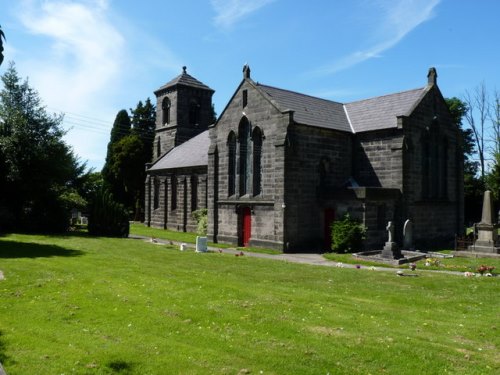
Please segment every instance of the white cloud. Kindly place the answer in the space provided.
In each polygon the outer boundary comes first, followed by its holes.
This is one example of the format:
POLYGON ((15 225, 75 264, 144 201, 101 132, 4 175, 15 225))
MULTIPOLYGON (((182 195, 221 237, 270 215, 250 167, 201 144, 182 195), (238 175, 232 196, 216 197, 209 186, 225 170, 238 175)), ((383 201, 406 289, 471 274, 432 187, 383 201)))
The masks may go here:
POLYGON ((379 13, 379 18, 374 23, 374 29, 369 31, 375 41, 372 45, 365 49, 356 51, 333 62, 317 70, 316 74, 332 74, 369 59, 381 57, 383 52, 393 47, 397 44, 409 33, 423 23, 434 17, 434 10, 441 0, 383 0, 368 4, 377 7, 376 12, 369 10, 375 19, 379 13))
POLYGON ((238 21, 274 1, 276 0, 211 0, 211 3, 216 13, 214 21, 217 26, 228 28, 230 27, 238 21))
POLYGON ((17 63, 20 74, 29 76, 30 83, 38 92, 50 112, 68 112, 90 116, 100 119, 98 124, 82 117, 78 123, 67 119, 71 116, 65 116, 64 126, 70 130, 65 139, 83 160, 88 160, 90 166, 101 167, 103 162, 103 152, 109 139, 109 132, 117 110, 113 102, 114 93, 119 89, 123 74, 121 70, 126 61, 124 49, 125 39, 107 17, 108 0, 83 0, 79 2, 60 0, 30 0, 22 2, 17 16, 28 33, 32 34, 36 44, 49 47, 42 51, 37 49, 27 56, 17 53, 17 63))

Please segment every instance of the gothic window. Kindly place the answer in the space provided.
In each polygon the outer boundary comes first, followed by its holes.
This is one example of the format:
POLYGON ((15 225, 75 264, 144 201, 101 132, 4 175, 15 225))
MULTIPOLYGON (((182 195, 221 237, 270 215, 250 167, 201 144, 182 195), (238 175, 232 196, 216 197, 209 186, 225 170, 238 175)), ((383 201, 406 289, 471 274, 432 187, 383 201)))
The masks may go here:
POLYGON ((158 159, 161 155, 161 142, 160 137, 157 138, 156 152, 156 156, 158 159))
POLYGON ((189 124, 195 126, 199 125, 200 109, 200 105, 197 101, 193 99, 190 103, 189 108, 189 124))
POLYGON ((326 157, 322 157, 320 161, 319 168, 319 172, 320 186, 323 187, 327 186, 329 170, 330 170, 330 162, 328 158, 326 157))
POLYGON ((239 133, 239 192, 241 196, 248 194, 250 190, 250 172, 251 161, 249 162, 251 156, 250 137, 250 125, 247 119, 245 117, 240 121, 238 135, 239 133))
POLYGON ((228 196, 231 196, 235 194, 236 178, 236 138, 235 133, 231 131, 228 137, 227 145, 228 149, 228 196))
POLYGON ((438 120, 434 119, 429 128, 426 129, 421 139, 422 180, 422 185, 421 189, 422 199, 446 199, 448 187, 448 144, 446 138, 441 135, 438 120))
POLYGON ((154 182, 153 201, 153 207, 155 210, 159 208, 160 196, 160 183, 158 179, 159 178, 154 178, 154 182))
POLYGON ((244 109, 247 105, 248 99, 248 94, 247 90, 243 90, 242 95, 242 105, 244 109))
POLYGON ((198 202, 198 179, 196 175, 192 175, 194 176, 191 176, 191 210, 193 211, 197 210, 198 202))
POLYGON ((177 209, 177 180, 176 176, 172 176, 171 179, 171 209, 172 211, 177 209))
POLYGON ((263 136, 260 128, 256 127, 253 132, 253 138, 252 136, 253 144, 253 195, 259 195, 262 189, 261 184, 261 175, 262 173, 261 168, 262 146, 262 142, 263 136))
POLYGON ((162 122, 164 125, 170 123, 170 116, 171 102, 169 98, 167 97, 165 97, 162 102, 162 122))

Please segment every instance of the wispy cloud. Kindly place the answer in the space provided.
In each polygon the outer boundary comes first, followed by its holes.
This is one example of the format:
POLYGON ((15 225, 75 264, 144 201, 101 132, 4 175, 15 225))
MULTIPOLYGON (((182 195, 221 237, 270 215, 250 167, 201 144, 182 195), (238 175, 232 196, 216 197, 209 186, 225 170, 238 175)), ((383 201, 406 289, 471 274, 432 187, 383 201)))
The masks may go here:
POLYGON ((119 74, 124 56, 122 52, 124 43, 124 39, 106 18, 107 1, 99 0, 83 3, 56 0, 40 2, 25 2, 20 18, 24 26, 30 33, 49 38, 50 52, 44 56, 37 56, 37 68, 29 70, 35 73, 32 79, 36 80, 36 88, 43 93, 45 99, 51 101, 53 106, 58 105, 62 108, 70 108, 74 111, 84 110, 79 106, 91 103, 91 98, 103 88, 109 85, 119 74))
POLYGON ((238 21, 276 0, 251 0, 253 1, 245 0, 211 0, 211 3, 216 13, 214 20, 215 25, 221 27, 228 28, 235 24, 238 21))
POLYGON ((332 74, 345 69, 369 59, 381 57, 383 52, 395 46, 409 33, 423 23, 431 19, 434 15, 435 7, 439 4, 441 0, 382 0, 377 2, 365 3, 369 6, 375 6, 376 10, 370 9, 375 19, 379 14, 378 19, 374 24, 374 29, 369 32, 373 36, 374 40, 372 45, 364 49, 356 51, 346 56, 340 58, 330 63, 315 71, 315 73, 323 75, 332 74))

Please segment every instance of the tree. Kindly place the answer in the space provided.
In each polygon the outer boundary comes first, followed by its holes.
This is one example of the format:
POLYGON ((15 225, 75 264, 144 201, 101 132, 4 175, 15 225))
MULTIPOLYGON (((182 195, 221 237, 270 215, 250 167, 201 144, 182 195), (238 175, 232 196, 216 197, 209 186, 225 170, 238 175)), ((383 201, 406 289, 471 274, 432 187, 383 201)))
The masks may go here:
POLYGON ((464 199, 465 223, 471 223, 476 222, 480 219, 482 198, 484 190, 484 182, 477 177, 479 166, 479 162, 472 160, 476 150, 476 144, 474 134, 472 128, 464 128, 463 121, 469 109, 466 103, 458 98, 454 97, 445 99, 450 111, 454 123, 461 132, 462 136, 462 152, 464 156, 464 199))
POLYGON ((487 151, 486 147, 487 141, 486 137, 487 129, 487 122, 490 111, 489 95, 488 94, 484 82, 475 88, 473 92, 466 91, 464 97, 464 102, 467 108, 465 114, 465 118, 472 132, 474 137, 477 154, 479 158, 480 177, 483 182, 485 181, 486 169, 486 159, 487 151))
POLYGON ((113 162, 113 146, 126 136, 130 135, 131 127, 131 123, 130 118, 126 110, 122 109, 117 114, 112 129, 111 128, 110 140, 107 147, 107 153, 105 163, 101 173, 105 187, 110 191, 118 202, 126 204, 127 200, 127 195, 124 187, 119 175, 111 170, 111 165, 113 162))
POLYGON ((3 50, 4 50, 3 45, 3 40, 5 40, 5 35, 0 26, 0 65, 1 65, 4 59, 3 50))
MULTIPOLYGON (((135 109, 130 109, 132 116, 132 134, 137 136, 142 143, 142 151, 138 157, 137 163, 133 164, 134 170, 132 174, 135 180, 129 184, 135 186, 134 199, 135 213, 134 220, 139 221, 143 220, 145 188, 144 183, 146 175, 145 170, 145 164, 151 161, 152 156, 156 122, 156 108, 151 102, 149 98, 147 98, 144 105, 140 100, 135 109)), ((133 168, 131 163, 130 168, 133 168)))
POLYGON ((21 81, 12 62, 8 69, 1 78, 4 86, 0 94, 0 184, 4 193, 0 196, 0 227, 36 231, 61 231, 67 229, 69 222, 69 207, 79 200, 77 191, 74 186, 76 181, 84 172, 85 164, 81 164, 70 148, 62 139, 65 133, 61 126, 63 115, 48 115, 36 90, 30 87, 27 80, 21 81))

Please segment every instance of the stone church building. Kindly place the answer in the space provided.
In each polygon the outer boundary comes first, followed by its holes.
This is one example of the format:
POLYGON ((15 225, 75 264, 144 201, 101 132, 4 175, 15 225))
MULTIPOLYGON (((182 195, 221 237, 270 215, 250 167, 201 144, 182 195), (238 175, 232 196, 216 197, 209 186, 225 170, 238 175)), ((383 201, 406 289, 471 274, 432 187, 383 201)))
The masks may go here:
POLYGON ((404 221, 412 219, 415 246, 422 248, 450 243, 456 234, 463 232, 463 160, 460 130, 454 125, 443 97, 437 85, 437 74, 434 68, 429 69, 426 85, 420 88, 349 103, 340 103, 258 83, 251 78, 250 68, 245 65, 242 80, 216 122, 211 125, 212 89, 188 74, 183 67, 183 73, 157 90, 157 115, 153 162, 147 165, 146 194, 146 225, 182 231, 195 231, 196 224, 190 213, 201 208, 208 208, 208 241, 245 246, 258 246, 274 248, 287 252, 329 250, 331 241, 330 224, 348 213, 362 222, 366 228, 365 249, 381 249, 387 239, 386 225, 389 220, 394 223, 396 240, 401 244, 404 221))

